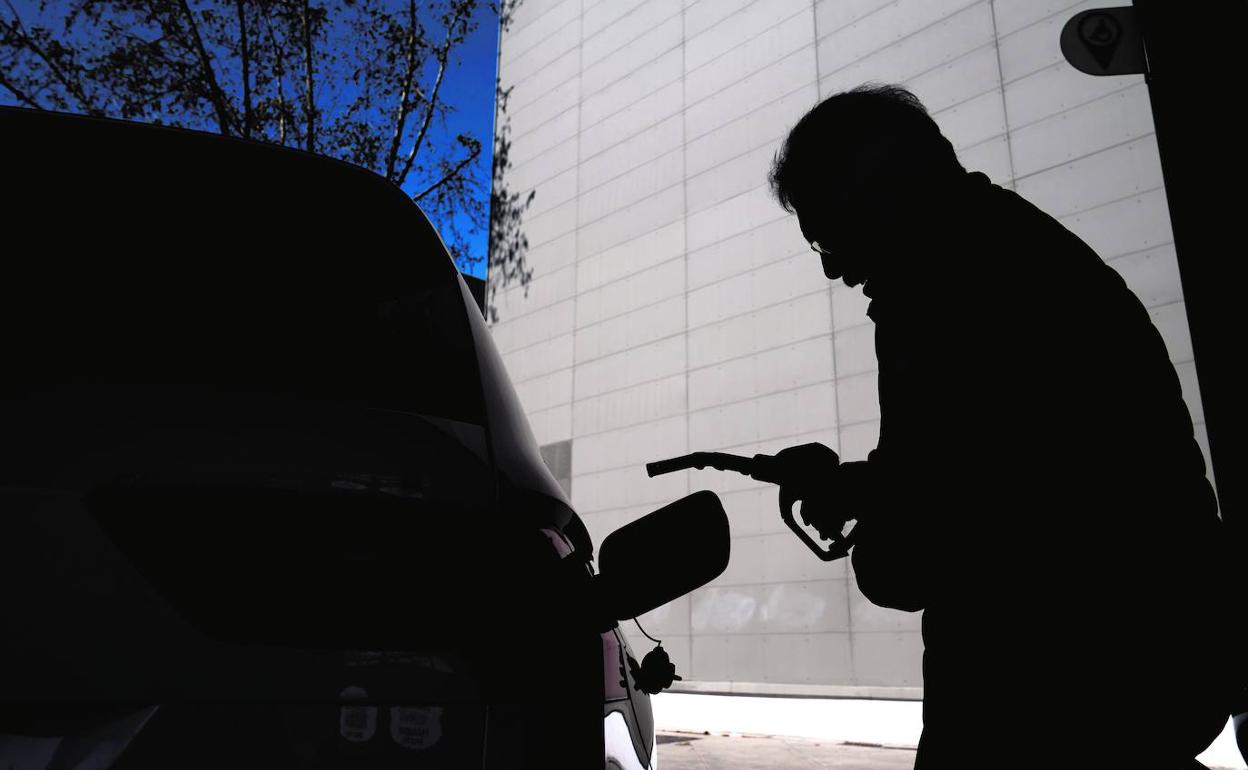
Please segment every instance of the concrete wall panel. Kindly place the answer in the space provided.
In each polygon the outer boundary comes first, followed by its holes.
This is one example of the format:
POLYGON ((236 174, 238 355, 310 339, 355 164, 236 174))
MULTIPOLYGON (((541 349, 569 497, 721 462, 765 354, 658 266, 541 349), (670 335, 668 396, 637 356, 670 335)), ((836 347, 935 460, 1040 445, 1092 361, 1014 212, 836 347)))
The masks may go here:
POLYGON ((650 0, 624 16, 617 22, 605 27, 595 34, 585 39, 583 47, 583 61, 588 93, 595 91, 627 75, 663 54, 681 45, 681 11, 665 0, 650 0))
POLYGON ((813 29, 808 0, 782 0, 773 11, 770 4, 756 4, 689 42, 686 48, 686 97, 690 103, 695 103, 735 84, 748 75, 802 48, 814 44, 813 29), (755 9, 767 10, 767 15, 761 16, 755 9))
POLYGON ((643 96, 653 93, 663 86, 679 80, 682 73, 682 52, 678 49, 673 49, 640 66, 624 77, 607 85, 600 90, 587 92, 584 96, 581 107, 581 118, 584 126, 592 126, 630 107, 643 96))
POLYGON ((1147 90, 1142 83, 1013 131, 1011 136, 1016 172, 1020 177, 1094 154, 1099 151, 1152 134, 1153 130, 1147 90))
POLYGON ((675 150, 680 150, 683 140, 682 116, 677 114, 663 120, 628 139, 585 159, 579 166, 579 182, 582 190, 590 191, 603 184, 627 173, 675 150))
POLYGON ((989 35, 986 42, 958 57, 907 80, 905 85, 920 98, 930 112, 938 112, 1000 88, 1000 75, 997 60, 997 54, 993 39, 989 35))
POLYGON ((584 12, 584 27, 582 33, 586 39, 590 39, 608 27, 628 23, 623 20, 629 15, 643 9, 647 5, 643 0, 610 0, 586 5, 584 12))
POLYGON ((643 467, 637 466, 584 474, 574 472, 572 480, 572 504, 576 510, 588 512, 629 507, 644 507, 654 509, 687 495, 687 483, 680 474, 665 475, 649 479, 643 467))
POLYGON ((562 404, 544 410, 528 413, 530 425, 539 446, 570 439, 572 434, 571 421, 572 408, 570 404, 562 404))
POLYGON ((1063 217, 1100 206, 1130 195, 1138 195, 1161 187, 1163 183, 1155 136, 1149 135, 1135 141, 1114 146, 1076 162, 1055 167, 1017 180, 1016 189, 1018 193, 1054 217, 1063 217))
POLYGON ((579 46, 579 30, 582 20, 578 17, 573 17, 563 25, 541 40, 539 44, 532 46, 517 54, 507 65, 506 71, 512 82, 520 82, 540 72, 570 52, 575 52, 579 46))
POLYGON ((686 183, 686 196, 688 209, 691 214, 754 189, 767 177, 777 150, 776 146, 766 145, 723 162, 701 174, 689 176, 686 183))
POLYGON ((686 377, 683 373, 611 391, 595 396, 587 396, 579 392, 573 407, 573 430, 575 437, 686 413, 686 377))
POLYGON ((796 51, 738 81, 733 87, 721 90, 695 103, 690 103, 686 111, 686 134, 690 141, 751 112, 756 108, 816 80, 815 51, 814 46, 807 46, 796 51))
POLYGON ((1173 241, 1163 189, 1158 189, 1059 219, 1059 221, 1091 246, 1101 258, 1108 261, 1122 255, 1159 247, 1173 241))
POLYGON ((945 135, 957 150, 970 147, 1004 134, 1006 130, 1006 117, 1002 100, 999 92, 992 91, 932 114, 945 135))
POLYGON ((870 14, 878 12, 883 8, 891 4, 895 0, 816 0, 815 7, 816 23, 821 36, 832 34, 870 14))
POLYGON ((683 188, 677 186, 660 190, 606 216, 583 225, 580 229, 579 251, 583 254, 594 255, 678 220, 683 216, 684 202, 683 188))
POLYGON ((758 4, 757 0, 697 0, 697 2, 686 3, 685 12, 685 38, 689 40, 703 34, 709 29, 747 7, 758 4))
POLYGON ((555 60, 538 71, 522 79, 516 78, 508 69, 504 69, 500 77, 502 88, 512 88, 508 103, 508 111, 519 111, 541 99, 560 86, 579 76, 581 52, 577 47, 565 52, 555 60))
POLYGON ((686 173, 691 177, 715 168, 719 164, 765 145, 776 150, 791 127, 818 102, 815 84, 807 83, 761 105, 742 116, 691 140, 686 146, 686 173))
POLYGON ((575 457, 577 473, 590 473, 623 468, 639 468, 646 463, 659 458, 686 453, 686 420, 681 416, 675 416, 667 419, 595 434, 581 438, 576 442, 575 457))
POLYGON ((837 380, 838 403, 842 422, 849 423, 880 419, 877 376, 873 371, 844 377, 837 380))
MULTIPOLYGON (((693 291, 756 270, 772 262, 804 255, 817 259, 809 245, 802 237, 795 217, 785 213, 776 205, 777 217, 749 230, 730 235, 690 251, 687 258, 689 287, 693 291)), ((713 232, 708 237, 715 237, 713 232)))
MULTIPOLYGON (((793 256, 750 272, 730 277, 689 292, 689 325, 694 329, 756 309, 765 308, 819 291, 826 288, 826 281, 816 255, 808 249, 793 256)), ((790 318, 795 327, 808 335, 828 328, 825 323, 817 327, 808 326, 807 319, 790 318)), ((810 321, 817 321, 824 316, 811 316, 810 321)))
POLYGON ((509 352, 570 332, 573 328, 575 308, 575 301, 570 299, 533 312, 519 318, 509 319, 504 315, 502 320, 491 327, 491 333, 497 347, 505 360, 509 352))
MULTIPOLYGON (((513 69, 518 58, 540 45, 545 44, 551 36, 561 31, 580 18, 581 9, 579 0, 563 0, 555 3, 537 3, 548 6, 545 10, 532 17, 530 23, 524 23, 526 14, 520 12, 504 40, 504 45, 500 46, 500 57, 503 68, 509 72, 513 69)), ((520 6, 528 5, 531 0, 525 0, 520 6)))
POLYGON ((775 202, 766 184, 697 212, 690 213, 687 217, 687 248, 691 251, 699 249, 788 216, 775 202))
POLYGON ((658 380, 685 370, 685 338, 681 336, 661 340, 613 355, 588 361, 576 367, 575 381, 577 397, 592 396, 654 380, 658 380))
POLYGON ((681 255, 684 247, 684 223, 683 219, 643 234, 636 238, 595 254, 583 256, 579 262, 577 274, 578 292, 584 294, 594 289, 675 259, 681 255))
POLYGON ((1082 11, 1108 4, 1094 0, 1085 0, 1072 6, 1068 10, 1042 18, 1009 33, 999 32, 999 41, 1003 78, 1007 84, 1064 60, 1059 43, 1061 29, 1070 18, 1082 11))
POLYGON ((575 355, 577 364, 619 353, 629 349, 684 333, 686 328, 685 317, 686 298, 681 294, 612 318, 578 329, 576 333, 575 355))
POLYGON ((571 403, 572 370, 564 369, 520 382, 513 383, 517 394, 526 412, 535 412, 545 410, 555 406, 571 403))
POLYGON ((582 160, 588 161, 598 154, 639 134, 681 111, 684 107, 682 82, 676 80, 647 93, 626 109, 612 114, 609 120, 603 120, 593 124, 582 122, 580 151, 582 160))
POLYGON ((1064 21, 1075 14, 1070 9, 1078 4, 1077 0, 992 0, 998 33, 1003 37, 1052 16, 1059 14, 1064 21))
POLYGON ((1026 126, 1108 96, 1142 82, 1142 76, 1091 77, 1076 70, 1063 60, 1008 84, 1005 90, 1005 97, 1012 127, 1016 129, 1026 126))
POLYGON ((510 354, 504 360, 509 376, 513 383, 519 383, 564 369, 570 369, 573 363, 573 334, 566 334, 536 344, 510 354))
MULTIPOLYGON (((582 91, 582 82, 580 76, 574 76, 521 106, 513 107, 510 101, 507 116, 510 122, 511 134, 513 141, 526 138, 536 131, 540 131, 553 121, 565 113, 577 113, 582 91)), ((520 145, 529 144, 521 140, 520 145)))
POLYGON ((813 291, 788 301, 770 305, 759 310, 736 315, 725 320, 690 330, 690 368, 700 368, 746 354, 794 343, 818 334, 831 334, 831 310, 826 289, 817 286, 813 291))
POLYGON ((573 8, 579 9, 581 5, 580 0, 527 0, 517 5, 511 26, 503 41, 508 42, 531 24, 540 22, 544 17, 555 12, 557 7, 566 3, 573 8))
POLYGON ((598 323, 677 295, 684 293, 683 279, 684 267, 680 259, 673 259, 650 268, 604 284, 578 296, 576 319, 578 329, 598 323))
POLYGON ((1146 307, 1155 307, 1183 300, 1180 276, 1174 244, 1168 244, 1149 250, 1126 255, 1108 262, 1124 279, 1127 284, 1146 307))
POLYGON ((865 460, 873 449, 877 446, 879 438, 879 419, 843 425, 840 431, 840 456, 843 461, 865 460))
POLYGON ((1005 187, 1011 187, 1013 176, 1013 167, 1008 137, 1000 136, 963 149, 958 151, 959 160, 968 171, 979 171, 984 173, 995 183, 1005 187))
POLYGON ((535 194, 532 202, 526 212, 527 217, 534 218, 553 210, 577 197, 579 193, 577 181, 577 169, 570 169, 555 176, 548 178, 532 187, 535 194))
POLYGON ((578 218, 580 226, 584 227, 646 199, 656 196, 683 182, 682 150, 678 148, 593 188, 580 192, 578 218))

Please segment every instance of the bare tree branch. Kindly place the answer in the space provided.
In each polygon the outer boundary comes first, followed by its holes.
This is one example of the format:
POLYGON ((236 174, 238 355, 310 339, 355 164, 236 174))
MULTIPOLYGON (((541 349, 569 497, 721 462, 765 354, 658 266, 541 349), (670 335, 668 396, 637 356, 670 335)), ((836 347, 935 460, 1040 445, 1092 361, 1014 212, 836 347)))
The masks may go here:
POLYGON ((408 44, 405 71, 401 86, 398 110, 390 145, 387 154, 385 176, 393 181, 400 146, 407 117, 410 111, 409 96, 415 75, 416 63, 417 37, 416 31, 417 17, 415 0, 409 0, 409 10, 411 26, 407 40, 408 44))
POLYGON ((278 144, 285 146, 287 138, 286 125, 288 114, 284 92, 285 74, 281 49, 277 43, 268 14, 263 13, 261 17, 264 23, 274 62, 274 73, 278 91, 278 107, 277 111, 278 123, 278 144))
POLYGON ((251 138, 253 123, 253 112, 250 77, 250 54, 244 0, 236 0, 240 40, 241 74, 242 80, 244 109, 243 136, 247 138, 251 138))
POLYGON ((4 1, 14 19, 13 23, 5 24, 6 29, 19 40, 21 44, 30 50, 46 64, 56 80, 78 101, 82 109, 92 115, 101 115, 101 112, 87 95, 80 81, 71 81, 48 53, 44 51, 27 31, 17 10, 9 0, 4 1))
POLYGON ((403 170, 397 181, 400 186, 404 183, 412 167, 434 117, 441 87, 444 78, 449 50, 452 44, 454 27, 460 18, 460 9, 457 5, 455 15, 447 27, 447 34, 443 44, 436 54, 439 65, 434 86, 431 92, 426 113, 416 139, 406 158, 403 170))
MULTIPOLYGON (((382 173, 414 195, 462 270, 484 258, 492 276, 525 282, 523 215, 532 193, 509 193, 497 173, 484 201, 486 179, 477 179, 484 137, 473 131, 446 135, 441 124, 462 95, 451 93, 463 43, 479 24, 477 10, 496 9, 501 28, 510 20, 516 0, 0 0, 0 100, 25 107, 61 109, 164 123, 308 149, 382 173), (491 248, 483 256, 475 238, 487 233, 491 248)), ((496 157, 507 147, 492 136, 496 157)), ((500 105, 500 130, 505 131, 505 105, 500 105)))
POLYGON ((303 0, 301 17, 302 23, 305 72, 305 101, 307 130, 305 138, 307 151, 311 153, 316 152, 316 134, 315 117, 316 113, 313 89, 314 79, 312 38, 309 0, 303 0))
POLYGON ((209 90, 209 100, 213 105, 217 116, 219 132, 224 135, 231 135, 233 126, 229 107, 224 94, 217 80, 210 56, 204 46, 197 22, 186 0, 178 0, 180 8, 189 26, 188 29, 209 90))
POLYGON ((9 91, 21 102, 35 109, 43 110, 44 108, 33 99, 7 80, 2 72, 0 72, 0 85, 9 91))
POLYGON ((460 171, 480 155, 480 145, 478 144, 467 157, 463 159, 457 164, 440 179, 436 182, 412 198, 417 203, 427 195, 454 178, 458 177, 460 171))

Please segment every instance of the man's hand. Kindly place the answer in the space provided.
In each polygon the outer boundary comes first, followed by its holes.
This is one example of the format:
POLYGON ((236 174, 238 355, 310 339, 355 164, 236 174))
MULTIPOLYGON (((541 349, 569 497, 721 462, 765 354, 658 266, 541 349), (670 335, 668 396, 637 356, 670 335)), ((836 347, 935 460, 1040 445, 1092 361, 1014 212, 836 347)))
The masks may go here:
POLYGON ((820 486, 828 484, 840 463, 837 453, 825 445, 816 442, 785 448, 773 456, 782 485, 805 486, 820 486))
POLYGON ((821 443, 811 443, 783 449, 775 455, 775 473, 781 487, 779 500, 801 500, 799 515, 806 524, 814 527, 823 539, 840 538, 846 518, 836 514, 837 507, 835 499, 839 485, 840 461, 836 452, 821 443))

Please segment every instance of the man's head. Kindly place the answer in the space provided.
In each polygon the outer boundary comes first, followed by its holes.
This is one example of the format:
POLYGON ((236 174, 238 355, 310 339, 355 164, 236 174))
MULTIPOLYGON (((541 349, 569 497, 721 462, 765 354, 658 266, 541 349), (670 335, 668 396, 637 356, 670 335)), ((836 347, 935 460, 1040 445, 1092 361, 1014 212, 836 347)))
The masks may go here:
POLYGON ((922 235, 919 219, 966 174, 950 144, 915 95, 898 86, 866 85, 830 96, 806 114, 791 131, 776 156, 770 176, 771 188, 784 209, 796 213, 805 238, 819 244, 826 274, 831 280, 842 276, 850 287, 862 282, 898 252, 912 247, 922 235))

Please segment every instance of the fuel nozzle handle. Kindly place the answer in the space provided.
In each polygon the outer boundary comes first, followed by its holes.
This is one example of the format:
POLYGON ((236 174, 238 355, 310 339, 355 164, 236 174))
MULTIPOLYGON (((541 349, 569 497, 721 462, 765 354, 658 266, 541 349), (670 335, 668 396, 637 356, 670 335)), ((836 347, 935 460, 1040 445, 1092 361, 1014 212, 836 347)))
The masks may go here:
POLYGON ((792 485, 800 480, 789 478, 792 470, 775 455, 757 454, 751 457, 715 452, 696 452, 684 456, 648 463, 646 467, 648 475, 652 477, 681 470, 709 468, 740 473, 764 482, 780 485, 781 490, 779 503, 782 520, 806 546, 822 560, 831 561, 846 556, 853 543, 853 530, 841 536, 838 528, 826 547, 822 545, 795 518, 794 507, 802 498, 792 491, 792 485))
POLYGON ((647 472, 650 477, 688 469, 701 469, 709 467, 717 470, 737 472, 770 483, 778 483, 779 465, 774 456, 758 454, 752 458, 733 454, 716 452, 696 452, 684 456, 652 462, 646 465, 647 472))
POLYGON ((798 480, 789 478, 791 470, 775 455, 757 454, 752 457, 716 452, 696 452, 684 456, 648 463, 646 467, 648 475, 652 477, 681 470, 711 468, 718 470, 736 472, 766 483, 770 483, 779 485, 793 483, 798 480))

